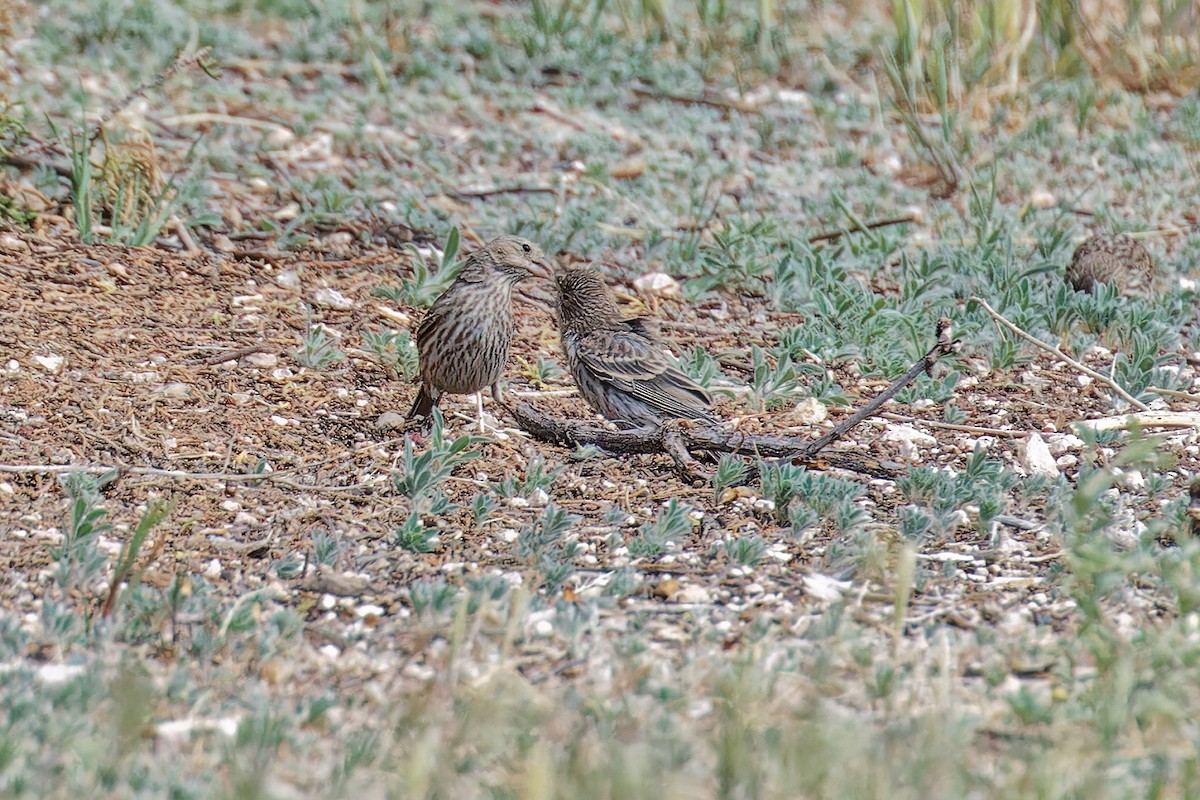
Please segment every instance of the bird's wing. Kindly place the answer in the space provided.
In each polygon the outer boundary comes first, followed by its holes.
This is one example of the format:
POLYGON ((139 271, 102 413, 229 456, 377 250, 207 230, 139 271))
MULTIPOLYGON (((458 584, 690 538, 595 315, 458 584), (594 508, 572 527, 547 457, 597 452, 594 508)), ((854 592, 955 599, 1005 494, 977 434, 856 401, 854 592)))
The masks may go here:
POLYGON ((443 311, 436 302, 429 310, 421 320, 415 332, 415 340, 419 347, 424 343, 435 328, 439 319, 443 316, 443 311))
POLYGON ((711 405, 711 396, 675 365, 664 353, 661 342, 641 334, 641 325, 602 329, 586 335, 579 343, 578 356, 581 363, 597 378, 662 411, 685 418, 704 416, 704 409, 711 405))

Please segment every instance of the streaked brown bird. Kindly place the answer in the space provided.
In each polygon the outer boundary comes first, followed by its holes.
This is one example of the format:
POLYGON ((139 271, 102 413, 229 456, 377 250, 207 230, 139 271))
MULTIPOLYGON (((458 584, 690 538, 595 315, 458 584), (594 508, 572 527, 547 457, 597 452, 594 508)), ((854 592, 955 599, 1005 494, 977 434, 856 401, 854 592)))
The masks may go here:
POLYGON ((563 351, 570 371, 581 394, 591 407, 608 419, 628 428, 656 427, 671 419, 691 419, 715 424, 719 421, 709 411, 712 401, 708 392, 680 370, 666 354, 652 322, 643 318, 624 318, 599 273, 588 268, 573 268, 560 273, 556 280, 558 288, 557 311, 563 351))
MULTIPOLYGON (((489 386, 496 403, 502 402, 499 384, 514 333, 513 291, 517 284, 534 275, 548 279, 553 272, 542 251, 530 241, 514 236, 500 236, 470 255, 454 282, 436 299, 416 330, 416 343, 418 348, 420 389, 408 418, 421 417, 428 419, 444 393, 464 394, 479 393, 489 386)), ((480 395, 477 400, 482 426, 482 399, 480 395)))
POLYGON ((1122 294, 1149 283, 1154 268, 1152 255, 1139 243, 1125 234, 1095 235, 1079 245, 1066 269, 1065 279, 1076 291, 1093 292, 1097 285, 1103 283, 1114 284, 1122 294))

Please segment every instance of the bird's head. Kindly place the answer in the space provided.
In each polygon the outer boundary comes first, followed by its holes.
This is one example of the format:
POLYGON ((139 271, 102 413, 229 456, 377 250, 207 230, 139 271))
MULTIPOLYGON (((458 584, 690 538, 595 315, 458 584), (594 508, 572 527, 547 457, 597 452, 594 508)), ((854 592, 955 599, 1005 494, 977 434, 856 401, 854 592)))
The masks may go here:
POLYGON ((546 257, 537 245, 525 239, 514 236, 501 236, 489 242, 479 253, 487 259, 492 267, 510 279, 514 284, 533 276, 549 280, 552 276, 553 269, 546 257))
POLYGON ((556 280, 558 290, 557 309, 561 327, 578 329, 587 328, 589 324, 597 325, 607 323, 620 318, 621 314, 607 288, 602 276, 598 271, 588 268, 570 268, 558 274, 556 280))

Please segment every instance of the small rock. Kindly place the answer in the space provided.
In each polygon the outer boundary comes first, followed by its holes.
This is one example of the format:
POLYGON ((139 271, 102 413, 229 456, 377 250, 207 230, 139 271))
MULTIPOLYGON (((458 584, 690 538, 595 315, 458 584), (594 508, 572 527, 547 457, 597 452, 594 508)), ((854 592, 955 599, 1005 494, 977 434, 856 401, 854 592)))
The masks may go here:
POLYGON ((674 602, 682 604, 706 604, 712 602, 710 592, 705 587, 693 585, 689 585, 677 592, 674 598, 674 602))
POLYGON ((804 589, 810 596, 825 602, 835 602, 841 599, 852 584, 848 581, 839 581, 829 576, 817 573, 812 573, 803 578, 804 589))
POLYGON ((108 273, 126 280, 130 277, 128 269, 122 262, 110 262, 107 266, 108 273))
POLYGON ((332 644, 327 644, 319 648, 319 652, 324 656, 332 660, 340 657, 341 651, 338 647, 332 644))
POLYGON ((763 498, 753 500, 751 506, 754 511, 762 513, 770 513, 774 512, 776 508, 776 504, 774 501, 763 498))
POLYGON ((660 272, 646 273, 633 281, 634 286, 639 292, 666 297, 673 297, 678 296, 680 289, 679 283, 671 276, 660 272))
POLYGON ((291 202, 271 213, 272 218, 278 221, 287 222, 292 220, 299 216, 301 209, 297 202, 291 202))
POLYGON ((1017 445, 1017 458, 1030 475, 1040 475, 1048 477, 1058 476, 1059 471, 1051 452, 1044 439, 1038 433, 1031 433, 1017 445))
POLYGON ((355 608, 354 613, 360 618, 365 619, 369 617, 381 617, 385 614, 385 609, 379 605, 371 604, 364 604, 355 608))
POLYGON ((239 511, 234 518, 234 524, 237 525, 250 527, 258 525, 258 519, 253 515, 244 511, 239 511))
POLYGON ((242 360, 244 365, 251 367, 263 369, 272 369, 276 367, 278 363, 278 356, 273 353, 260 352, 247 355, 242 360))
POLYGON ((34 356, 32 360, 48 372, 53 373, 57 372, 63 367, 64 359, 62 356, 53 354, 46 356, 34 356))
POLYGON ((1029 201, 1032 206, 1036 208, 1043 209, 1050 208, 1056 205, 1057 201, 1053 194, 1043 188, 1037 188, 1031 193, 1029 201))
POLYGON ((289 270, 278 273, 274 278, 275 283, 281 287, 289 290, 298 291, 301 286, 301 280, 299 274, 293 270, 289 270))
POLYGON ((220 560, 214 558, 207 562, 203 572, 204 576, 210 580, 219 578, 222 571, 222 566, 220 560))
POLYGON ((321 287, 314 291, 312 298, 314 303, 319 306, 328 307, 338 310, 349 310, 353 308, 353 301, 335 289, 328 287, 321 287))
POLYGON ((233 716, 220 718, 208 719, 189 718, 176 720, 169 720, 157 723, 154 727, 154 733, 160 739, 173 742, 187 740, 199 733, 218 733, 228 738, 235 736, 241 717, 233 716))
POLYGON ((164 396, 173 399, 185 399, 191 396, 193 389, 191 385, 177 381, 167 383, 161 388, 160 393, 164 396))
POLYGON ((240 503, 231 499, 226 499, 220 504, 220 508, 223 510, 231 513, 239 511, 241 508, 240 503))
POLYGON ((635 156, 615 163, 609 170, 609 175, 617 180, 635 178, 641 176, 645 171, 647 167, 647 163, 645 158, 641 156, 635 156))
POLYGON ((1084 446, 1083 440, 1072 434, 1056 434, 1047 437, 1047 445, 1052 455, 1061 456, 1069 452, 1082 450, 1084 446))
POLYGON ((810 108, 812 104, 810 93, 804 91, 791 89, 782 89, 777 92, 776 96, 779 102, 799 106, 803 108, 810 108))
POLYGON ((885 441, 893 441, 903 443, 908 443, 915 446, 933 447, 937 442, 934 437, 909 425, 897 424, 889 424, 883 437, 885 441))
POLYGON ((347 247, 353 242, 353 236, 349 232, 343 231, 339 231, 330 234, 322 239, 322 243, 326 248, 333 249, 342 249, 347 247))
POLYGON ((548 493, 539 487, 530 492, 529 503, 531 507, 538 508, 546 507, 550 499, 548 493))
POLYGON ((388 411, 383 413, 375 420, 374 427, 379 430, 387 431, 404 427, 407 421, 403 414, 393 411, 388 411))
POLYGON ((54 686, 62 684, 83 674, 89 669, 84 665, 48 664, 38 667, 35 678, 38 683, 44 686, 54 686))

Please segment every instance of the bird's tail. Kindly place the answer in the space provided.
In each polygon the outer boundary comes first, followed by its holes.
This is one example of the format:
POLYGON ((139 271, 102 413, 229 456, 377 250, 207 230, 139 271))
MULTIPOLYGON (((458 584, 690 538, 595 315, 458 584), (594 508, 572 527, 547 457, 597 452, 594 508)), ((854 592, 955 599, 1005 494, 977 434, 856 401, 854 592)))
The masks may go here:
POLYGON ((412 419, 418 417, 429 419, 437 403, 436 399, 424 382, 420 387, 414 404, 407 418, 412 419))

